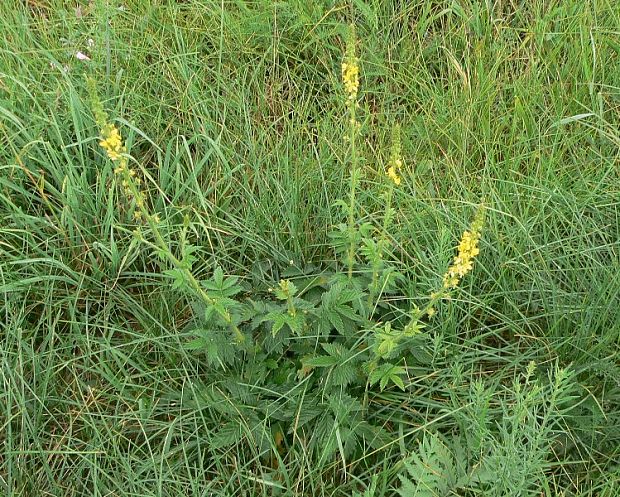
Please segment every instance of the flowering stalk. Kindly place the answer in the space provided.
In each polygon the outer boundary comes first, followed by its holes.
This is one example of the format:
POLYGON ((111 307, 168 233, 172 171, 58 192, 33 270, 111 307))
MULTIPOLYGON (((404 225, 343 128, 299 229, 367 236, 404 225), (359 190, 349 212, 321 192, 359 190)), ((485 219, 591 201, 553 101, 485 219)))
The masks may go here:
POLYGON ((383 230, 383 237, 385 240, 391 226, 393 213, 392 205, 392 199, 394 190, 394 186, 399 186, 401 183, 401 179, 397 172, 402 167, 401 132, 400 124, 396 123, 392 130, 392 138, 390 160, 388 164, 387 176, 391 180, 386 195, 386 205, 382 228, 383 230))
POLYGON ((420 319, 425 316, 431 317, 436 313, 435 306, 441 299, 449 295, 450 291, 458 286, 460 279, 473 269, 473 260, 479 253, 479 248, 478 246, 484 221, 484 206, 482 203, 478 208, 469 230, 464 232, 459 245, 459 253, 455 257, 453 263, 448 269, 443 278, 443 286, 437 291, 432 293, 429 300, 425 306, 421 309, 416 306, 413 311, 410 321, 405 327, 403 331, 403 335, 410 336, 420 332, 423 327, 420 323, 420 319))
POLYGON ((144 193, 140 188, 141 181, 129 164, 129 158, 119 130, 114 124, 110 122, 96 91, 96 83, 90 78, 88 84, 91 100, 92 109, 96 122, 100 128, 101 138, 99 144, 105 151, 109 159, 116 165, 114 173, 120 177, 122 186, 127 196, 133 198, 135 203, 134 219, 139 220, 146 220, 155 238, 155 248, 168 259, 177 270, 182 272, 184 279, 192 290, 209 306, 215 306, 220 316, 232 331, 238 343, 244 342, 245 337, 235 324, 229 311, 218 306, 216 300, 209 295, 185 264, 175 256, 161 234, 158 225, 159 217, 150 213, 146 206, 144 193))
POLYGON ((294 317, 296 316, 297 310, 294 303, 294 297, 297 292, 297 288, 292 281, 281 279, 278 287, 275 291, 276 297, 281 300, 285 300, 287 304, 287 309, 289 316, 294 317))
POLYGON ((358 175, 356 141, 359 124, 356 119, 357 96, 359 87, 359 66, 355 51, 356 38, 354 25, 351 25, 347 42, 345 57, 342 63, 342 78, 346 93, 346 105, 348 110, 349 124, 349 135, 351 164, 348 221, 349 245, 347 254, 348 274, 349 279, 351 279, 355 255, 355 200, 357 185, 358 175))
POLYGON ((390 159, 388 163, 388 168, 386 174, 389 179, 388 186, 385 195, 386 199, 381 232, 377 245, 378 257, 373 259, 372 270, 372 280, 367 304, 371 305, 378 291, 379 281, 379 274, 382 264, 383 255, 388 244, 388 237, 390 230, 394 213, 392 206, 394 187, 400 185, 401 180, 396 171, 402 167, 401 136, 401 128, 397 122, 392 129, 390 159))
POLYGON ((452 264, 448 269, 443 278, 443 288, 447 291, 456 288, 461 278, 473 269, 473 260, 479 253, 479 242, 484 221, 484 212, 481 205, 478 210, 472 223, 469 230, 464 232, 458 247, 459 251, 452 264))
POLYGON ((484 222, 484 204, 480 204, 469 229, 464 232, 461 238, 458 248, 459 252, 446 272, 443 277, 443 284, 439 291, 432 293, 429 301, 420 314, 432 317, 435 313, 435 304, 447 295, 452 289, 456 288, 463 277, 473 269, 473 263, 474 259, 479 253, 479 243, 484 222))
POLYGON ((392 130, 392 140, 390 160, 388 164, 387 175, 393 185, 398 186, 401 184, 401 176, 398 174, 403 165, 401 154, 401 132, 400 125, 396 124, 392 130))

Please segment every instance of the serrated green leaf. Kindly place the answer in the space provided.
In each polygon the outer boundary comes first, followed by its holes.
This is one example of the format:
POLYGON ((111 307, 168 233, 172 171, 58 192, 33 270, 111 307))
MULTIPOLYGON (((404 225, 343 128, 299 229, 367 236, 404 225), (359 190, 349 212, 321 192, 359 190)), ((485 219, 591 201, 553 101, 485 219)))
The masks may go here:
POLYGON ((359 315, 356 311, 347 305, 340 305, 334 308, 334 309, 340 316, 348 319, 355 323, 363 322, 363 317, 359 315))
POLYGON ((341 344, 333 342, 334 343, 322 343, 321 346, 325 352, 332 356, 340 358, 344 356, 346 352, 344 347, 341 344))
POLYGON ((361 421, 355 426, 356 430, 362 438, 364 438, 371 448, 376 449, 382 449, 393 440, 393 435, 383 428, 379 426, 372 425, 366 421, 361 421))
POLYGON ((305 358, 303 362, 304 367, 330 367, 338 364, 339 360, 337 357, 329 356, 315 356, 317 357, 305 358))
POLYGON ((331 324, 339 333, 343 335, 346 333, 346 329, 344 323, 342 319, 338 313, 334 311, 329 311, 325 314, 327 318, 331 324))
POLYGON ((164 274, 172 278, 173 279, 172 288, 177 289, 184 287, 186 284, 186 275, 183 270, 178 269, 174 268, 175 269, 169 269, 164 271, 164 274))
POLYGON ((295 334, 299 335, 303 332, 305 321, 304 315, 299 313, 292 316, 288 314, 286 316, 286 323, 291 329, 295 334))
POLYGON ((204 313, 204 319, 205 323, 208 323, 211 319, 216 309, 213 305, 209 305, 205 308, 204 313))
POLYGON ((377 355, 384 358, 388 358, 392 354, 395 349, 397 345, 396 338, 392 335, 381 333, 377 333, 377 345, 376 349, 377 355))
POLYGON ((305 311, 303 310, 309 311, 314 310, 315 306, 313 303, 303 299, 296 297, 293 300, 294 307, 298 310, 301 311, 305 311))
POLYGON ((350 288, 348 289, 340 289, 337 296, 336 302, 340 304, 344 304, 363 298, 363 292, 357 289, 350 288))
POLYGON ((243 289, 238 283, 238 277, 234 276, 224 277, 222 269, 218 267, 215 271, 211 279, 206 281, 202 281, 201 284, 206 290, 209 290, 212 296, 225 298, 233 297, 242 291, 243 289))
POLYGON ((197 258, 192 254, 198 250, 198 247, 191 245, 185 244, 183 248, 181 260, 183 267, 191 271, 193 265, 197 258))
POLYGON ((219 265, 214 271, 213 276, 212 274, 212 279, 217 285, 217 286, 221 288, 223 283, 224 274, 222 269, 219 265))
POLYGON ((410 460, 405 462, 406 475, 399 475, 401 482, 401 487, 397 492, 403 497, 428 497, 447 496, 450 489, 454 487, 458 481, 452 456, 448 450, 435 435, 425 435, 423 440, 420 444, 417 453, 410 454, 410 460))
POLYGON ((401 377, 397 375, 391 375, 390 378, 391 382, 397 386, 403 391, 405 391, 405 386, 403 381, 401 377))
POLYGON ((186 350, 193 351, 200 350, 205 348, 207 344, 207 340, 203 337, 198 337, 193 339, 188 342, 183 344, 183 348, 186 350))
POLYGON ((340 422, 344 422, 347 419, 352 419, 350 418, 363 410, 361 402, 359 399, 341 391, 336 393, 334 392, 328 395, 329 403, 333 413, 340 422))
POLYGON ((271 330, 272 336, 276 336, 277 334, 282 328, 286 323, 286 314, 282 314, 278 313, 273 315, 271 319, 273 322, 272 328, 271 330))
POLYGON ((222 284, 222 288, 223 290, 227 290, 232 288, 236 286, 239 279, 237 276, 228 276, 227 278, 223 280, 222 284))
POLYGON ((216 300, 218 304, 222 306, 226 309, 230 310, 234 308, 239 306, 239 302, 237 300, 229 298, 230 297, 223 297, 219 296, 214 300, 216 300))
POLYGON ((239 443, 243 438, 243 433, 239 423, 235 421, 231 421, 222 426, 216 434, 209 439, 209 446, 214 449, 229 447, 239 443))
POLYGON ((383 391, 387 385, 390 380, 390 376, 386 375, 383 375, 380 380, 379 385, 381 391, 383 391))
POLYGON ((405 373, 405 369, 401 366, 396 365, 389 363, 385 363, 370 372, 368 380, 371 386, 379 382, 379 386, 381 390, 384 390, 391 381, 393 383, 403 390, 405 390, 404 383, 400 376, 401 374, 405 373))
POLYGON ((362 223, 359 227, 359 231, 362 237, 370 238, 370 237, 375 230, 375 226, 371 223, 365 222, 366 223, 362 223))
POLYGON ((305 401, 301 407, 297 406, 295 410, 291 412, 291 415, 289 419, 296 421, 290 425, 289 434, 294 433, 294 428, 299 428, 305 425, 322 414, 323 414, 325 408, 320 405, 317 400, 315 404, 305 401))
POLYGON ((334 385, 341 386, 346 386, 354 382, 358 375, 358 369, 352 362, 347 362, 347 363, 336 365, 333 370, 331 374, 331 378, 334 385))
POLYGON ((374 369, 370 374, 368 378, 369 383, 371 386, 379 382, 383 376, 383 372, 379 369, 374 369))

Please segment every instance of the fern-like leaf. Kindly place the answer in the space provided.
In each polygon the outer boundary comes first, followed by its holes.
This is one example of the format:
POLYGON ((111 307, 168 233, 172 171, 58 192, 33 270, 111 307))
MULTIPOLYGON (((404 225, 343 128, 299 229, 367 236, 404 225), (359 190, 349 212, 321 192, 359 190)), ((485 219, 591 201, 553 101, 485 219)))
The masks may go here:
POLYGON ((399 475, 401 482, 401 487, 397 492, 403 497, 448 497, 450 491, 456 484, 456 469, 449 449, 434 435, 425 436, 420 444, 418 453, 412 453, 409 461, 405 462, 406 475, 399 475))

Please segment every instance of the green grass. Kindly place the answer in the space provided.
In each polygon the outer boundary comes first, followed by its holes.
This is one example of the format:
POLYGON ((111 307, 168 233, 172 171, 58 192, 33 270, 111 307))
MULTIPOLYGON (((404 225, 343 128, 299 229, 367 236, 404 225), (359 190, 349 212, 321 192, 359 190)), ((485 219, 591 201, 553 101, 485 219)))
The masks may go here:
MULTIPOLYGON (((366 497, 397 495, 406 462, 440 438, 463 465, 483 452, 497 465, 495 486, 482 495, 612 497, 620 493, 620 113, 620 9, 614 0, 354 2, 353 10, 325 1, 163 1, 141 0, 113 1, 9 0, 0 3, 0 291, 1 299, 0 494, 10 496, 349 496, 377 485, 366 497), (374 416, 397 436, 351 460, 321 457, 321 441, 314 429, 300 429, 274 466, 253 436, 256 423, 271 428, 269 417, 244 420, 244 441, 228 444, 223 426, 256 395, 283 400, 293 392, 262 392, 251 380, 240 386, 184 349, 192 302, 171 287, 151 249, 138 243, 110 185, 114 169, 99 148, 84 77, 95 76, 106 107, 127 138, 132 156, 145 168, 152 207, 161 216, 163 236, 176 251, 184 216, 189 215, 188 237, 199 247, 196 275, 206 279, 217 265, 257 286, 269 286, 290 263, 325 265, 334 259, 327 234, 342 218, 335 200, 347 196, 348 172, 344 167, 346 122, 339 77, 347 22, 354 17, 360 39, 363 176, 357 198, 360 211, 370 220, 382 215, 381 192, 392 122, 402 123, 405 170, 395 197, 394 258, 408 278, 408 294, 421 300, 437 286, 474 207, 483 196, 489 208, 477 267, 450 303, 443 304, 431 327, 430 366, 409 369, 405 392, 389 389, 371 399, 374 416), (558 407, 550 402, 555 365, 570 371, 570 385, 558 407), (529 389, 522 375, 533 360, 542 390, 529 389), (80 49, 92 60, 80 61, 73 56, 80 49), (458 441, 470 454, 453 449, 458 441)), ((325 411, 315 426, 338 430, 333 416, 325 411)))

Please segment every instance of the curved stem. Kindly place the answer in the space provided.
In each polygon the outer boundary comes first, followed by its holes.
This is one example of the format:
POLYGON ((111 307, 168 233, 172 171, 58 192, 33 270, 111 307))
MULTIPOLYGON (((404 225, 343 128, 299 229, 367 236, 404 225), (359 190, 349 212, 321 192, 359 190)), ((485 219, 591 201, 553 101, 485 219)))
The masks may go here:
MULTIPOLYGON (((143 203, 136 205, 140 211, 142 216, 146 219, 155 238, 156 245, 177 270, 182 271, 186 280, 197 295, 208 305, 215 305, 215 301, 200 284, 191 271, 174 255, 165 241, 153 217, 148 211, 143 203)), ((232 331, 238 344, 245 342, 245 337, 236 325, 232 322, 232 318, 229 312, 225 310, 218 310, 218 314, 226 323, 232 331)), ((123 170, 123 178, 134 198, 139 198, 142 194, 137 187, 127 168, 123 170)))

